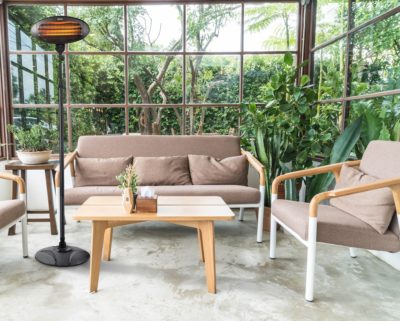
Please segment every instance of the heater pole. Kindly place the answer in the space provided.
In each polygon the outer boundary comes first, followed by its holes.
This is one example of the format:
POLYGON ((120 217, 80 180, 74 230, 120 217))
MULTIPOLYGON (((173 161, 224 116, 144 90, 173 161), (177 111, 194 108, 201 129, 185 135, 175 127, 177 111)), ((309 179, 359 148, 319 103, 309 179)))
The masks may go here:
POLYGON ((56 44, 56 50, 58 54, 59 63, 58 68, 58 78, 59 106, 58 110, 59 114, 59 160, 60 177, 59 202, 60 202, 59 207, 60 211, 59 215, 60 229, 60 236, 59 249, 60 251, 64 250, 65 251, 67 247, 65 240, 65 219, 64 196, 64 191, 65 187, 64 178, 64 112, 63 103, 64 97, 63 93, 64 89, 63 75, 64 57, 63 53, 65 49, 65 44, 56 44))

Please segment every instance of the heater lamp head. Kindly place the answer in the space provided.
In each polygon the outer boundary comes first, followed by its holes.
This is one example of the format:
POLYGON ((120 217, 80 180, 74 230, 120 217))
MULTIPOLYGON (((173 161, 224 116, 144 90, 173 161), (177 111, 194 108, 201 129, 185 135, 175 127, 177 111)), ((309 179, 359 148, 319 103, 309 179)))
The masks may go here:
POLYGON ((76 18, 65 16, 53 16, 39 21, 34 24, 31 29, 31 34, 35 37, 45 42, 58 45, 75 42, 80 40, 86 37, 89 33, 90 29, 86 22, 76 18))

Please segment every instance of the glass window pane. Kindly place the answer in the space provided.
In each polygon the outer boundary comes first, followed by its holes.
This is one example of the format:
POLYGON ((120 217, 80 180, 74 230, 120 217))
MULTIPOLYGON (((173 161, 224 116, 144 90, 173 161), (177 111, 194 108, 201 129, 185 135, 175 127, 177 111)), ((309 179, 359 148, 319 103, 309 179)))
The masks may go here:
POLYGON ((105 104, 111 104, 124 103, 125 86, 124 85, 124 64, 122 56, 104 55, 70 55, 70 77, 71 99, 71 103, 88 104, 92 103, 105 104))
POLYGON ((71 51, 124 51, 124 33, 123 6, 68 6, 68 15, 84 20, 90 27, 90 33, 84 40, 73 43, 68 46, 71 51))
POLYGON ((13 88, 13 104, 48 104, 57 103, 58 99, 58 91, 53 89, 58 88, 58 79, 57 74, 58 60, 55 56, 46 54, 37 54, 35 55, 27 54, 21 55, 10 55, 12 84, 13 88))
POLYGON ((96 135, 119 134, 123 134, 125 131, 125 108, 92 108, 87 107, 83 108, 71 108, 72 134, 72 142, 75 149, 79 137, 85 135, 96 135))
MULTIPOLYGON (((19 128, 23 128, 24 130, 28 130, 35 125, 39 125, 46 130, 48 130, 49 136, 49 148, 55 153, 59 153, 58 134, 58 110, 54 108, 13 108, 13 124, 19 128)), ((67 144, 67 138, 65 138, 65 147, 67 144)), ((67 129, 66 127, 65 137, 67 137, 67 129)), ((18 151, 18 142, 16 148, 18 151)))
POLYGON ((193 55, 187 57, 187 92, 186 103, 235 103, 239 102, 239 56, 234 55, 214 56, 193 55))
POLYGON ((371 19, 384 13, 389 10, 394 8, 400 5, 400 0, 357 0, 352 2, 355 22, 355 25, 359 25, 371 19))
POLYGON ((340 40, 314 53, 314 83, 318 91, 317 99, 320 100, 332 98, 338 98, 343 96, 344 86, 345 49, 345 44, 344 40, 340 40))
POLYGON ((316 27, 315 43, 318 45, 331 39, 338 35, 342 34, 347 31, 348 7, 348 0, 317 0, 316 27))
POLYGON ((196 52, 213 51, 227 52, 240 50, 240 33, 241 35, 240 24, 241 8, 240 4, 200 4, 196 5, 187 5, 187 50, 196 52))
POLYGON ((295 50, 297 43, 298 9, 298 4, 290 3, 268 3, 264 4, 257 4, 245 5, 244 48, 249 51, 295 50))
POLYGON ((368 27, 353 35, 353 41, 354 46, 353 53, 353 61, 351 69, 352 75, 352 95, 357 95, 374 92, 396 89, 400 88, 400 32, 400 14, 396 15, 368 27))
POLYGON ((134 6, 128 6, 128 50, 133 51, 182 51, 182 23, 183 9, 182 5, 136 5, 134 6))
MULTIPOLYGON (((272 75, 282 66, 283 62, 283 55, 245 55, 244 60, 244 91, 243 100, 247 102, 265 102, 265 97, 261 88, 266 85, 269 81, 272 75)), ((296 59, 296 56, 293 57, 296 59)))
POLYGON ((240 107, 188 107, 186 110, 187 127, 186 132, 191 135, 213 134, 232 135, 238 135, 238 127, 240 107))
POLYGON ((157 104, 182 104, 182 56, 133 55, 129 57, 129 99, 130 103, 157 104))
POLYGON ((10 50, 49 51, 54 51, 55 49, 54 45, 43 42, 31 37, 30 31, 33 24, 42 19, 52 16, 65 14, 62 6, 26 5, 21 6, 8 6, 9 32, 9 40, 10 50))
POLYGON ((182 108, 177 107, 171 108, 159 107, 155 108, 146 107, 142 108, 129 108, 129 133, 134 133, 160 135, 177 135, 183 133, 182 126, 183 126, 182 115, 182 108))

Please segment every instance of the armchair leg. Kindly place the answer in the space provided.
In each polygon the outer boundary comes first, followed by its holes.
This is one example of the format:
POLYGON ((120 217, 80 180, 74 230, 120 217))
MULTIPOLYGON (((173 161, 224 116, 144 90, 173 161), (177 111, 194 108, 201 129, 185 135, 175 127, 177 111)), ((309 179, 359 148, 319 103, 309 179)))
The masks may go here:
POLYGON ((308 238, 307 262, 306 282, 305 299, 311 303, 314 299, 314 283, 315 271, 316 251, 316 247, 317 225, 317 217, 309 217, 308 238))
POLYGON ((357 252, 356 248, 350 247, 349 250, 350 257, 355 258, 357 257, 357 252))
POLYGON ((271 212, 270 230, 270 253, 269 255, 271 259, 275 259, 276 257, 276 237, 277 223, 272 214, 271 212))
MULTIPOLYGON (((21 220, 22 230, 22 241, 23 257, 26 258, 28 257, 28 248, 27 229, 27 215, 26 211, 24 216, 23 216, 21 220)), ((21 194, 20 197, 20 199, 24 201, 26 205, 26 194, 21 194)))
POLYGON ((260 185, 260 203, 258 212, 258 216, 257 235, 257 242, 261 243, 263 240, 263 228, 264 212, 264 208, 265 190, 265 186, 260 185))
POLYGON ((240 208, 239 217, 239 221, 243 221, 244 219, 244 208, 242 207, 240 208))

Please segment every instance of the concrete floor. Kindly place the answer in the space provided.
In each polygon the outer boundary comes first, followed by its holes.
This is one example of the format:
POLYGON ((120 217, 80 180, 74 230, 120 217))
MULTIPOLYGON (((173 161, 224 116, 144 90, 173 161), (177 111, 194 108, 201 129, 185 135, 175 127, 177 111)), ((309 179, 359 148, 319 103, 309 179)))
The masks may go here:
MULTIPOLYGON (((346 248, 320 244, 317 258, 316 281, 316 302, 310 303, 304 302, 305 248, 293 238, 282 233, 278 234, 278 260, 268 260, 268 240, 262 244, 255 243, 255 220, 253 212, 246 214, 246 221, 218 223, 216 227, 217 281, 218 294, 207 294, 203 265, 199 260, 196 232, 191 229, 160 223, 148 223, 117 228, 114 233, 112 261, 102 263, 100 276, 99 291, 95 294, 88 293, 89 264, 71 268, 56 268, 44 266, 36 262, 33 257, 36 251, 43 247, 57 244, 57 237, 50 235, 47 223, 35 223, 29 225, 30 258, 23 260, 20 245, 20 234, 9 238, 3 230, 0 239, 0 321, 55 320, 59 321, 114 320, 162 321, 249 320, 337 320, 400 320, 400 272, 395 270, 366 251, 359 251, 358 259, 351 259, 346 248)), ((77 223, 68 218, 67 242, 89 250, 91 229, 87 222, 77 223)), ((66 217, 73 215, 70 208, 66 217)))

